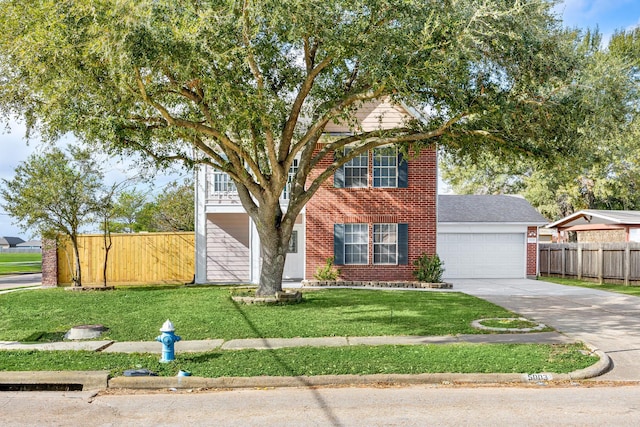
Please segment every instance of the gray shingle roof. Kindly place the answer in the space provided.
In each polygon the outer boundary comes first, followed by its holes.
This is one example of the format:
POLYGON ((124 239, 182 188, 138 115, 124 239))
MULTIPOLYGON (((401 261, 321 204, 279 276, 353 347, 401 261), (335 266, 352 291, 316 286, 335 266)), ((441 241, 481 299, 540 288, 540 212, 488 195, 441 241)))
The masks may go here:
POLYGON ((24 242, 24 240, 18 237, 14 237, 4 236, 0 238, 0 245, 8 245, 12 247, 13 247, 18 244, 24 242))
POLYGON ((543 225, 549 222, 523 198, 515 196, 497 195, 439 195, 438 200, 438 222, 445 223, 525 223, 531 225, 543 225))

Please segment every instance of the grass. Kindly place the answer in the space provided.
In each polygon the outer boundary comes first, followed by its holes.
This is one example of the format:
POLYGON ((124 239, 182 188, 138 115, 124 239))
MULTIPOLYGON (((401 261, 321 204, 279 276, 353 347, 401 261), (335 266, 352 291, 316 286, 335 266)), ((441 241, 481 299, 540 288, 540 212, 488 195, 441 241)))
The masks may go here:
POLYGON ((190 371, 194 376, 207 377, 238 376, 284 376, 346 374, 406 374, 450 372, 457 373, 534 373, 545 372, 566 373, 592 365, 597 361, 596 357, 588 354, 580 344, 563 345, 509 344, 480 345, 476 344, 457 344, 451 345, 400 346, 317 348, 302 347, 271 350, 220 351, 192 354, 178 354, 175 362, 159 364, 158 355, 144 354, 126 354, 55 351, 0 351, 0 370, 109 370, 113 376, 121 375, 125 370, 147 368, 161 376, 175 376, 179 370, 190 371))
POLYGON ((640 286, 630 286, 611 284, 602 284, 574 279, 551 277, 540 277, 539 280, 565 285, 583 287, 614 292, 636 296, 640 296, 640 286))
POLYGON ((0 275, 4 275, 20 273, 36 273, 41 271, 41 267, 42 257, 41 253, 0 253, 0 275))
POLYGON ((53 336, 81 324, 101 324, 110 329, 102 338, 120 341, 149 341, 154 339, 164 321, 169 318, 176 326, 176 333, 186 340, 209 339, 317 337, 332 336, 435 335, 491 333, 471 328, 470 323, 479 318, 514 317, 518 315, 485 301, 460 293, 362 290, 329 290, 305 292, 302 304, 274 306, 246 305, 235 303, 230 299, 230 288, 210 287, 147 287, 143 288, 124 288, 103 292, 71 292, 60 289, 35 290, 0 295, 0 340, 26 341, 38 336, 53 336))

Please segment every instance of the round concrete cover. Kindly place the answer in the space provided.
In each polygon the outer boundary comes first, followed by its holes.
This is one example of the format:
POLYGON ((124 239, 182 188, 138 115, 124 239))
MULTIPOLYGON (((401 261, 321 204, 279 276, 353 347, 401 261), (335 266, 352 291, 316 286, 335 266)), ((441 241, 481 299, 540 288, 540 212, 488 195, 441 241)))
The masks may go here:
POLYGON ((108 329, 101 325, 81 325, 71 328, 65 335, 65 339, 74 340, 91 339, 100 337, 103 332, 108 329))

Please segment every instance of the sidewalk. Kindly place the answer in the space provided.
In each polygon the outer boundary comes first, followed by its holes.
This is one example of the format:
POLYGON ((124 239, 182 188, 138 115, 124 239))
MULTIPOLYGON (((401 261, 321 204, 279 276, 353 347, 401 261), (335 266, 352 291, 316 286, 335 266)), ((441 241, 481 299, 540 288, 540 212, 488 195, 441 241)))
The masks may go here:
MULTIPOLYGON (((132 389, 166 389, 285 387, 347 385, 403 384, 506 383, 523 383, 545 381, 571 381, 590 378, 600 375, 610 367, 610 359, 605 354, 594 349, 600 360, 590 367, 567 374, 543 373, 519 374, 464 374, 450 373, 410 375, 402 374, 358 375, 332 375, 308 377, 270 377, 266 376, 245 378, 235 377, 211 378, 189 377, 118 377, 110 379, 108 371, 80 372, 49 372, 0 372, 0 385, 40 384, 81 385, 86 390, 95 390, 109 388, 132 389)), ((176 358, 180 358, 180 353, 251 349, 267 350, 280 348, 305 346, 322 347, 365 345, 410 345, 472 343, 533 343, 550 344, 571 343, 576 341, 558 332, 540 332, 542 333, 465 335, 455 336, 391 336, 369 337, 276 338, 224 340, 179 341, 175 344, 176 358)), ((162 345, 157 342, 119 342, 103 340, 99 341, 63 342, 34 344, 0 341, 0 350, 82 350, 104 352, 137 353, 161 353, 162 345)))

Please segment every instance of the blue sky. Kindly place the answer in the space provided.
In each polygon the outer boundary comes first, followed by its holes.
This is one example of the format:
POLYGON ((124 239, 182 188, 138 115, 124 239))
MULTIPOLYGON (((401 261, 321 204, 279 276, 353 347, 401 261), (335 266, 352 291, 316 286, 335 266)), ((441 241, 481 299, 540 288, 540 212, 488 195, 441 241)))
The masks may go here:
MULTIPOLYGON (((565 0, 556 6, 555 10, 566 26, 584 28, 593 28, 597 26, 604 37, 604 41, 608 40, 616 29, 629 29, 640 25, 640 0, 565 0)), ((16 166, 38 148, 37 141, 33 141, 27 146, 23 138, 24 128, 18 124, 13 124, 10 133, 0 132, 0 178, 10 179, 16 166)), ((0 236, 20 236, 26 240, 33 237, 27 233, 20 231, 18 227, 12 225, 12 220, 0 208, 0 236)), ((108 168, 110 181, 119 182, 131 175, 131 166, 112 162, 108 168)), ((170 174, 157 177, 158 188, 179 176, 170 174)))

